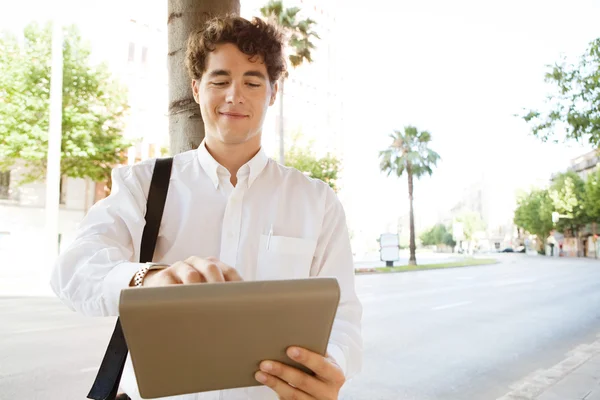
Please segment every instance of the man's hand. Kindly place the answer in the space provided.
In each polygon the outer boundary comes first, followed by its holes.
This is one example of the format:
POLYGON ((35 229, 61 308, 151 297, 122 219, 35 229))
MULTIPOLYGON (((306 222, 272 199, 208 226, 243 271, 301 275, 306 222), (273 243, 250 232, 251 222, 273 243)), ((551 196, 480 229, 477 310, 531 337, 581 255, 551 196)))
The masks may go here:
POLYGON ((315 378, 295 368, 273 361, 265 361, 260 364, 260 371, 255 374, 257 381, 269 387, 277 393, 280 399, 289 400, 337 400, 340 390, 345 382, 345 377, 340 367, 331 359, 301 348, 292 347, 287 350, 288 356, 293 360, 305 366, 316 374, 315 378))
POLYGON ((148 272, 143 281, 142 286, 163 286, 177 284, 206 283, 214 283, 234 281, 242 281, 242 279, 236 270, 213 257, 208 258, 190 257, 184 261, 180 261, 175 263, 169 267, 161 270, 152 270, 148 272))

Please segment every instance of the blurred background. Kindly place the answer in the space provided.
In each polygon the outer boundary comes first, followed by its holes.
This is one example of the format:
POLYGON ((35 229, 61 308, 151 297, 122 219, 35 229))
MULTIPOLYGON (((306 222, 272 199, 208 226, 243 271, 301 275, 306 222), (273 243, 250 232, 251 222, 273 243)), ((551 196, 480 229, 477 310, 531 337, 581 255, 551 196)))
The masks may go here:
MULTIPOLYGON (((239 12, 244 18, 259 17, 278 22, 288 35, 289 71, 281 98, 267 113, 262 144, 270 156, 334 187, 346 210, 357 275, 357 288, 365 304, 367 372, 348 387, 347 399, 484 399, 500 397, 530 373, 555 366, 575 346, 594 342, 600 331, 600 266, 596 224, 600 219, 600 177, 598 151, 600 131, 600 2, 591 0, 423 1, 239 0, 239 12), (411 340, 430 334, 410 359, 411 340), (489 346, 473 344, 494 338, 499 350, 490 356, 489 346), (412 309, 404 297, 428 296, 412 309), (447 334, 438 330, 442 311, 447 313, 447 334), (382 389, 367 396, 369 386, 382 389), (418 368, 429 361, 440 366, 418 368), (498 316, 492 326, 485 318, 498 316)), ((54 256, 74 239, 76 228, 91 206, 110 193, 110 169, 191 149, 199 143, 169 132, 171 67, 167 0, 41 1, 16 2, 0 0, 0 297, 0 312, 6 312, 13 326, 0 328, 4 347, 0 360, 11 359, 12 350, 38 341, 77 326, 96 338, 98 346, 80 363, 81 387, 86 387, 94 372, 110 323, 79 320, 54 303, 47 283, 54 256), (53 310, 56 316, 38 326, 31 322, 40 310, 53 310), (62 69, 62 88, 50 90, 56 68, 62 69), (62 59, 53 58, 53 39, 62 45, 62 59), (24 331, 37 338, 23 339, 24 331)), ((55 364, 33 371, 25 360, 19 368, 0 367, 0 398, 64 398, 31 376, 45 377, 55 364)), ((196 1, 203 10, 221 10, 219 1, 196 1)))

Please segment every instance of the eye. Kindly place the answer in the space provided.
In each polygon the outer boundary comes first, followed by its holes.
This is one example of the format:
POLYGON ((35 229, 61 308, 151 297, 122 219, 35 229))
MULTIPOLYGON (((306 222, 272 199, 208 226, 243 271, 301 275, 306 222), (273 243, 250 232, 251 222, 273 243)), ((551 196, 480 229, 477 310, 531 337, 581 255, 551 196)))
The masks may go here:
POLYGON ((224 86, 228 84, 228 82, 226 81, 222 81, 218 82, 212 82, 212 85, 217 86, 224 86))
POLYGON ((250 82, 246 84, 248 85, 248 86, 252 88, 257 88, 261 86, 261 84, 253 83, 250 82))

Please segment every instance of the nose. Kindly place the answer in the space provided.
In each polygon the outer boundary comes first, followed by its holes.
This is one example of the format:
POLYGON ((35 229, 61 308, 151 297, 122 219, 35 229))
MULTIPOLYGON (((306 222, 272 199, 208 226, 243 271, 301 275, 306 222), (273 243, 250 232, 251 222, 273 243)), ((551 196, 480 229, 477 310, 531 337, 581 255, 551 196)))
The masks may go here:
POLYGON ((233 82, 227 90, 226 99, 227 103, 232 104, 244 104, 245 100, 243 93, 243 87, 240 83, 233 82))

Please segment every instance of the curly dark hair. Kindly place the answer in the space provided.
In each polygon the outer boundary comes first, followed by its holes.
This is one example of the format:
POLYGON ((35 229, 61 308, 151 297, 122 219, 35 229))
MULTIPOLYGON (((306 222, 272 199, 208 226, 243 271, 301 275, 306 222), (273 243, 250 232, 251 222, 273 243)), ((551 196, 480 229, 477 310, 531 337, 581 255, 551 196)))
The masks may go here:
POLYGON ((200 80, 206 69, 206 62, 209 52, 214 51, 217 44, 230 43, 235 44, 241 52, 248 55, 251 59, 257 56, 261 56, 265 63, 271 83, 275 83, 286 70, 286 66, 283 51, 283 34, 277 27, 258 18, 254 18, 250 21, 237 16, 228 16, 209 19, 202 28, 192 33, 188 39, 186 57, 186 65, 191 79, 200 80))

